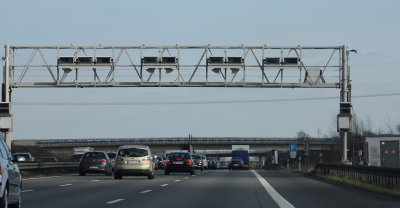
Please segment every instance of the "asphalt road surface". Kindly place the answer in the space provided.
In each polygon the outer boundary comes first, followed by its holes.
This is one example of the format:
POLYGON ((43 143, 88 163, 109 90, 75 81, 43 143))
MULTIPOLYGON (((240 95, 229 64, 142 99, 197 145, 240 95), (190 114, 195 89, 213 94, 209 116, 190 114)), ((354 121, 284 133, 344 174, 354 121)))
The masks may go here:
POLYGON ((197 170, 194 176, 177 172, 166 176, 162 170, 158 170, 154 180, 150 180, 145 177, 125 177, 121 180, 115 180, 111 177, 98 174, 88 174, 84 176, 72 175, 23 179, 22 208, 49 208, 102 207, 116 207, 120 208, 129 207, 188 207, 192 208, 201 207, 266 207, 270 208, 279 207, 351 207, 374 208, 378 207, 391 208, 400 208, 400 200, 313 178, 299 174, 279 171, 251 171, 233 170, 203 171, 197 170))

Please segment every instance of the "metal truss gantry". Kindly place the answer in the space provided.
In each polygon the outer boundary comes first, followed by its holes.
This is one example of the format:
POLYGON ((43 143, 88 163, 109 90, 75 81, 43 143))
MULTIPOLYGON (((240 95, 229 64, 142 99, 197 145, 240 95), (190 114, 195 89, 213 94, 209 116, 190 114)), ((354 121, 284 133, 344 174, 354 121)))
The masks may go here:
MULTIPOLYGON (((346 46, 254 46, 181 46, 177 45, 173 46, 67 46, 14 46, 6 45, 4 59, 2 102, 9 103, 12 88, 86 87, 237 87, 260 88, 334 88, 341 89, 341 103, 350 101, 350 91, 348 63, 348 51, 346 46), (328 51, 326 61, 315 61, 315 54, 305 53, 309 51, 328 51), (326 71, 333 71, 335 79, 326 79, 326 71), (158 72, 158 81, 150 80, 158 72), (119 75, 120 71, 130 75, 119 75), (33 60, 38 53, 40 58, 33 60), (337 61, 332 61, 333 57, 337 58, 337 61), (92 77, 90 81, 87 77, 92 77)), ((0 125, 0 130, 6 133, 6 143, 11 145, 10 129, 3 129, 0 125)), ((348 136, 344 131, 343 140, 348 136)), ((342 158, 347 158, 345 150, 342 158)))

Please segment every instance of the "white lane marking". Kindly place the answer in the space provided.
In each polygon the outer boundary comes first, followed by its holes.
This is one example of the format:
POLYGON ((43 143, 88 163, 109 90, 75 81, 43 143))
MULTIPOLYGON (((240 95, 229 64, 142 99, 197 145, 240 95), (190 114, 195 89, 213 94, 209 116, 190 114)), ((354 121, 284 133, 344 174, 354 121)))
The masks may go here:
POLYGON ((61 177, 63 176, 52 176, 52 178, 56 178, 61 177))
POLYGON ((195 176, 197 175, 193 175, 191 176, 195 176))
POLYGON ((279 194, 266 180, 255 171, 253 170, 251 170, 259 180, 260 182, 266 190, 273 200, 277 203, 279 207, 284 208, 294 208, 294 206, 279 194))
POLYGON ((188 179, 190 177, 185 177, 185 179, 188 179))
POLYGON ((78 174, 72 174, 69 176, 78 176, 78 174))
POLYGON ((168 184, 162 184, 164 185, 160 185, 163 186, 168 186, 168 184))
POLYGON ((22 179, 23 181, 26 180, 30 180, 28 179, 22 179))
POLYGON ((179 182, 181 180, 175 180, 175 182, 179 182))
POLYGON ((26 192, 30 192, 35 190, 25 190, 20 192, 22 192, 22 193, 26 192))
POLYGON ((116 200, 112 200, 114 201, 107 202, 107 204, 110 204, 118 202, 123 200, 125 199, 118 199, 116 200))
POLYGON ((147 193, 153 191, 151 190, 148 190, 140 192, 141 193, 147 193))
POLYGON ((50 177, 39 177, 40 179, 47 178, 52 178, 50 177))
POLYGON ((39 178, 28 178, 28 180, 34 180, 39 178))
POLYGON ((92 181, 88 181, 91 182, 96 182, 101 180, 90 180, 92 181))
POLYGON ((63 187, 66 186, 70 186, 74 184, 66 184, 62 185, 58 185, 63 187))

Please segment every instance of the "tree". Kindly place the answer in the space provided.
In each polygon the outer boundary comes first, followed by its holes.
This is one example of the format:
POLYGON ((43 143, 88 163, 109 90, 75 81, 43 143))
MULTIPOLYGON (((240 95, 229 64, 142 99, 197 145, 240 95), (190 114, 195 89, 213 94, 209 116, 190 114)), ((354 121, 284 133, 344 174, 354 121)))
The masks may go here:
POLYGON ((304 138, 309 137, 310 139, 310 135, 304 132, 304 130, 300 130, 302 131, 297 132, 297 137, 300 138, 304 138))

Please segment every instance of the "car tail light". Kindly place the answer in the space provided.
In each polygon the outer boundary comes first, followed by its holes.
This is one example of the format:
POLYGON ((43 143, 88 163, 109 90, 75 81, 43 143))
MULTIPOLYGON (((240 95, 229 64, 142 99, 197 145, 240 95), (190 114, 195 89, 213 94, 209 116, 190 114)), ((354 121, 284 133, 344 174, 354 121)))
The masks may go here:
POLYGON ((203 160, 199 160, 200 164, 202 161, 203 160))
POLYGON ((97 161, 108 161, 105 159, 100 159, 97 161))
POLYGON ((167 161, 167 164, 171 164, 171 160, 169 158, 167 161))
POLYGON ((90 161, 87 159, 83 159, 80 161, 90 161))
POLYGON ((133 147, 131 148, 129 149, 137 149, 133 147))
POLYGON ((176 160, 182 160, 182 158, 176 158, 176 160))
POLYGON ((192 161, 190 160, 188 160, 187 165, 192 165, 192 161))
POLYGON ((123 158, 116 158, 115 161, 123 161, 123 158))
POLYGON ((159 161, 159 163, 163 163, 163 161, 159 161))
POLYGON ((148 157, 144 158, 143 157, 142 161, 150 161, 150 158, 148 157))

